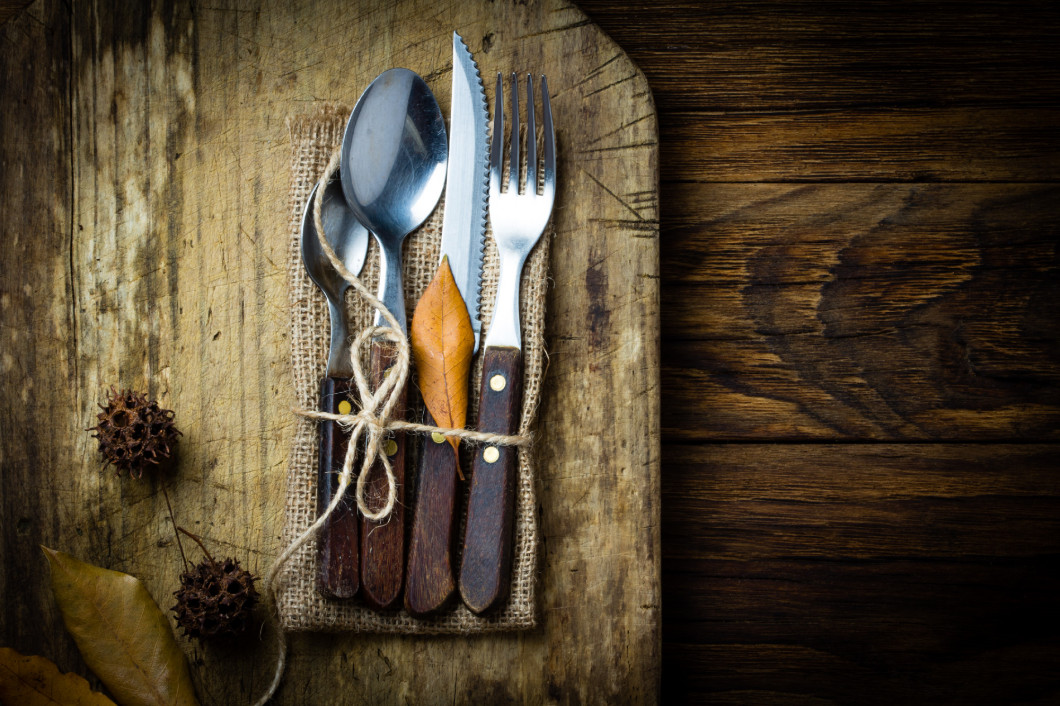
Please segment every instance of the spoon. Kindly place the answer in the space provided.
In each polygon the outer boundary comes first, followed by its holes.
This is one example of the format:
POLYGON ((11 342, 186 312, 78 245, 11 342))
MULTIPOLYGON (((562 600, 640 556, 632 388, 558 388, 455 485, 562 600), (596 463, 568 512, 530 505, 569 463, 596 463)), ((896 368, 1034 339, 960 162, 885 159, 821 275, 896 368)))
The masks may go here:
MULTIPOLYGON (((352 373, 349 333, 344 304, 346 291, 350 286, 329 261, 320 244, 314 220, 314 209, 319 183, 313 189, 303 215, 301 238, 301 255, 309 277, 323 292, 328 304, 331 329, 331 340, 326 372, 321 382, 320 410, 331 413, 347 413, 351 410, 349 390, 352 373)), ((320 535, 318 589, 325 597, 351 598, 359 588, 358 561, 358 530, 356 508, 351 484, 344 500, 329 517, 320 535)), ((346 205, 339 179, 336 173, 325 187, 321 216, 327 240, 347 269, 356 274, 360 272, 366 257, 368 233, 346 205)), ((332 502, 347 451, 349 436, 332 421, 323 421, 320 426, 320 444, 318 460, 318 513, 322 511, 332 502)))
MULTIPOLYGON (((423 79, 408 69, 391 69, 378 76, 360 97, 352 113, 343 138, 340 165, 342 186, 350 209, 375 238, 380 248, 380 275, 378 296, 397 321, 403 336, 407 331, 401 268, 402 243, 407 234, 423 223, 434 209, 443 191, 447 162, 447 139, 443 116, 435 98, 423 79)), ((401 593, 404 568, 404 435, 396 432, 385 450, 396 478, 398 496, 391 515, 381 523, 362 518, 361 535, 361 582, 365 601, 378 609, 394 608, 401 593)), ((371 351, 371 383, 377 388, 396 359, 396 346, 379 337, 373 341, 371 351)), ((383 463, 378 460, 368 472, 365 501, 375 511, 385 504, 387 484, 383 463)), ((399 418, 405 414, 405 389, 401 389, 395 413, 399 418)), ((375 326, 390 326, 377 311, 375 326)))

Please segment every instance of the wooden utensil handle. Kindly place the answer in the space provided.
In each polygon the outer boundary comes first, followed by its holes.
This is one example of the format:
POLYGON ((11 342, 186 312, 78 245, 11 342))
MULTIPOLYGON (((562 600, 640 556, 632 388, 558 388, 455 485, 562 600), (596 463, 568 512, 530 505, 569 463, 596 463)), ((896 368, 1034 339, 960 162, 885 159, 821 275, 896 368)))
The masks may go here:
MULTIPOLYGON (((320 593, 329 598, 351 598, 359 589, 358 523, 354 493, 354 486, 351 481, 344 499, 328 518, 319 535, 319 567, 317 586, 320 593)), ((330 505, 339 484, 339 478, 347 451, 349 436, 336 422, 328 420, 320 423, 320 441, 318 461, 318 515, 330 505)), ((349 394, 350 382, 348 378, 325 377, 321 382, 320 410, 329 413, 346 413, 351 402, 349 394)))
MULTIPOLYGON (((515 481, 518 464, 518 451, 516 447, 484 444, 477 450, 473 461, 471 486, 460 575, 460 592, 465 603, 474 613, 484 613, 500 605, 508 596, 514 512, 515 481)), ((521 413, 522 351, 515 348, 489 347, 484 352, 478 419, 478 431, 512 434, 517 430, 521 413)))
MULTIPOLYGON (((419 468, 417 490, 408 562, 405 607, 411 615, 422 616, 438 610, 448 601, 456 588, 450 560, 454 526, 458 460, 456 450, 444 436, 437 440, 428 436, 424 442, 419 468)), ((433 417, 427 411, 425 423, 435 425, 433 417)))
MULTIPOLYGON (((385 521, 375 522, 361 516, 361 574, 362 596, 369 605, 377 609, 389 609, 397 607, 403 585, 404 563, 404 484, 405 434, 394 431, 392 437, 384 441, 397 486, 397 495, 393 511, 385 521)), ((369 470, 366 482, 365 501, 371 510, 376 511, 385 505, 388 491, 385 468, 378 458, 369 470)), ((396 347, 387 341, 375 341, 371 350, 371 384, 376 390, 396 359, 396 347)), ((406 412, 406 389, 402 388, 392 417, 396 419, 403 419, 406 412)))

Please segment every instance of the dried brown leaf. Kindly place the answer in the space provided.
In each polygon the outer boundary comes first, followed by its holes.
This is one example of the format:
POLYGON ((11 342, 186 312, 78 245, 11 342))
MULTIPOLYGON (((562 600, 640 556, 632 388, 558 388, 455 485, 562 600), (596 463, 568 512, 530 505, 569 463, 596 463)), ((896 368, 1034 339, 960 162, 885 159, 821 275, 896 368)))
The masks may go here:
POLYGON ((67 629, 74 639, 86 663, 122 706, 198 706, 185 658, 174 637, 169 622, 142 583, 133 576, 84 563, 67 554, 42 547, 50 563, 52 588, 67 629))
MULTIPOLYGON (((441 265, 417 305, 410 330, 411 345, 415 357, 421 392, 428 410, 438 426, 461 428, 466 424, 470 367, 474 344, 474 335, 467 307, 452 274, 447 258, 443 258, 441 265)), ((449 441, 456 453, 459 443, 459 439, 451 437, 449 441)))
POLYGON ((93 692, 87 680, 74 673, 62 673, 54 663, 44 657, 23 655, 10 648, 0 647, 0 704, 17 704, 21 706, 114 706, 114 702, 99 692, 93 692))

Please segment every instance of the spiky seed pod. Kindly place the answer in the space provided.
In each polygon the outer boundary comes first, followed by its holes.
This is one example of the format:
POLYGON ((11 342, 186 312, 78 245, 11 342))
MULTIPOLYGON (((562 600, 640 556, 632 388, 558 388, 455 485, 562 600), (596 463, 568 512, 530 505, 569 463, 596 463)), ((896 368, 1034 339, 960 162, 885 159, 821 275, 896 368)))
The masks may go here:
POLYGON ((207 558, 191 570, 183 573, 180 578, 181 586, 174 594, 177 600, 172 609, 185 635, 202 640, 222 636, 234 637, 243 634, 250 623, 251 612, 259 597, 254 585, 255 577, 249 572, 242 569, 238 561, 229 558, 220 563, 207 558))
POLYGON ((145 469, 159 467, 173 456, 177 439, 181 433, 174 425, 174 414, 172 410, 163 409, 154 401, 147 400, 146 395, 129 390, 118 391, 112 386, 105 404, 100 404, 101 412, 97 414, 98 425, 89 429, 98 440, 100 452, 107 463, 116 466, 119 476, 123 470, 140 478, 145 469))

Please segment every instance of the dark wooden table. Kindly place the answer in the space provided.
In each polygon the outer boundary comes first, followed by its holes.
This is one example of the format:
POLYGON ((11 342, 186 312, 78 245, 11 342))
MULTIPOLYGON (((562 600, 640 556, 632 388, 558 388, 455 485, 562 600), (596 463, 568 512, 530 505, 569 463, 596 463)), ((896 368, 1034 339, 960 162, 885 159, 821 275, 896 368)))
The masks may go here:
POLYGON ((1060 239, 1060 40, 1060 6, 1054 3, 944 2, 620 2, 587 0, 578 4, 642 67, 654 92, 661 130, 661 196, 663 508, 663 696, 667 703, 883 704, 1060 703, 1060 379, 1058 243, 1060 239))

